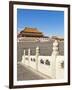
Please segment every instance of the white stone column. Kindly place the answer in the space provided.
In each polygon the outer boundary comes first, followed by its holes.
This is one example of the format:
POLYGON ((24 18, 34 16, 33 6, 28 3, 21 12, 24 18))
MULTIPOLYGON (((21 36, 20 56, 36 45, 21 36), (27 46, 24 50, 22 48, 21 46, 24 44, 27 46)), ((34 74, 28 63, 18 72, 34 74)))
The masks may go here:
POLYGON ((24 49, 24 53, 22 57, 22 63, 25 64, 25 51, 24 49))
POLYGON ((39 51, 39 47, 37 45, 36 50, 36 69, 38 72, 38 61, 39 51))
POLYGON ((56 78, 56 58, 58 54, 59 56, 59 45, 57 40, 55 40, 53 44, 53 50, 51 58, 51 72, 52 78, 56 78))
POLYGON ((28 66, 30 66, 30 47, 28 50, 28 66))
POLYGON ((57 40, 55 40, 53 44, 53 50, 52 55, 56 55, 55 56, 59 54, 59 45, 57 40))

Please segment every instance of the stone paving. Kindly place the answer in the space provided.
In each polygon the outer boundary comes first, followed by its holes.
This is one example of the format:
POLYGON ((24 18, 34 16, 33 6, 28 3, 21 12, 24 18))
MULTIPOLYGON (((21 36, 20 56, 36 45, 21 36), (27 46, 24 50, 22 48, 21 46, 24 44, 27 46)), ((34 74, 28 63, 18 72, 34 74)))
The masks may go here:
POLYGON ((51 79, 49 77, 45 76, 38 72, 33 71, 25 66, 24 66, 19 63, 17 65, 17 79, 18 81, 27 80, 34 80, 47 79, 51 79))

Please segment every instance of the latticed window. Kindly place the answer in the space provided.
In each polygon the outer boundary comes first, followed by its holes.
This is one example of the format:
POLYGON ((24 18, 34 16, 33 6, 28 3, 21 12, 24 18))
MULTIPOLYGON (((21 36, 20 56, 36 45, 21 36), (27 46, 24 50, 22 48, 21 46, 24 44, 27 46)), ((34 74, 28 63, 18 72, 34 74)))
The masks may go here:
POLYGON ((44 64, 43 58, 42 60, 41 58, 40 63, 44 64))
POLYGON ((45 64, 48 65, 50 65, 50 61, 48 60, 46 60, 45 64))

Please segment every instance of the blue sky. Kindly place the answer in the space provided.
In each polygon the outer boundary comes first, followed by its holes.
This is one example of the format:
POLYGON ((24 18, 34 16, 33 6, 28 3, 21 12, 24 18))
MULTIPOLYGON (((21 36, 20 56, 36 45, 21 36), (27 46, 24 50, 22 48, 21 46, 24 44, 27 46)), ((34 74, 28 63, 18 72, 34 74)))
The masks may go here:
POLYGON ((57 11, 43 10, 39 10, 25 9, 17 9, 17 30, 20 31, 24 28, 27 27, 37 28, 39 31, 43 32, 45 36, 50 36, 55 35, 64 36, 64 12, 62 11, 57 11))

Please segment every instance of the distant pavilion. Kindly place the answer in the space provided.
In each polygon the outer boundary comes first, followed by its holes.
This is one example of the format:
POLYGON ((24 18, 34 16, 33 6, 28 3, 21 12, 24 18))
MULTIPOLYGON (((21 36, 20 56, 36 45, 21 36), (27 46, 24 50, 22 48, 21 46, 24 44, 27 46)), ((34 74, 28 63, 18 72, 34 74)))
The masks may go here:
POLYGON ((18 35, 18 37, 44 37, 43 33, 38 30, 37 28, 33 28, 25 27, 25 29, 21 31, 18 35))
POLYGON ((18 41, 38 41, 43 42, 51 40, 51 39, 54 40, 56 39, 60 41, 64 41, 64 38, 63 37, 53 36, 52 37, 44 36, 45 35, 36 28, 25 27, 24 30, 22 30, 19 34, 18 32, 17 38, 18 36, 18 41))

